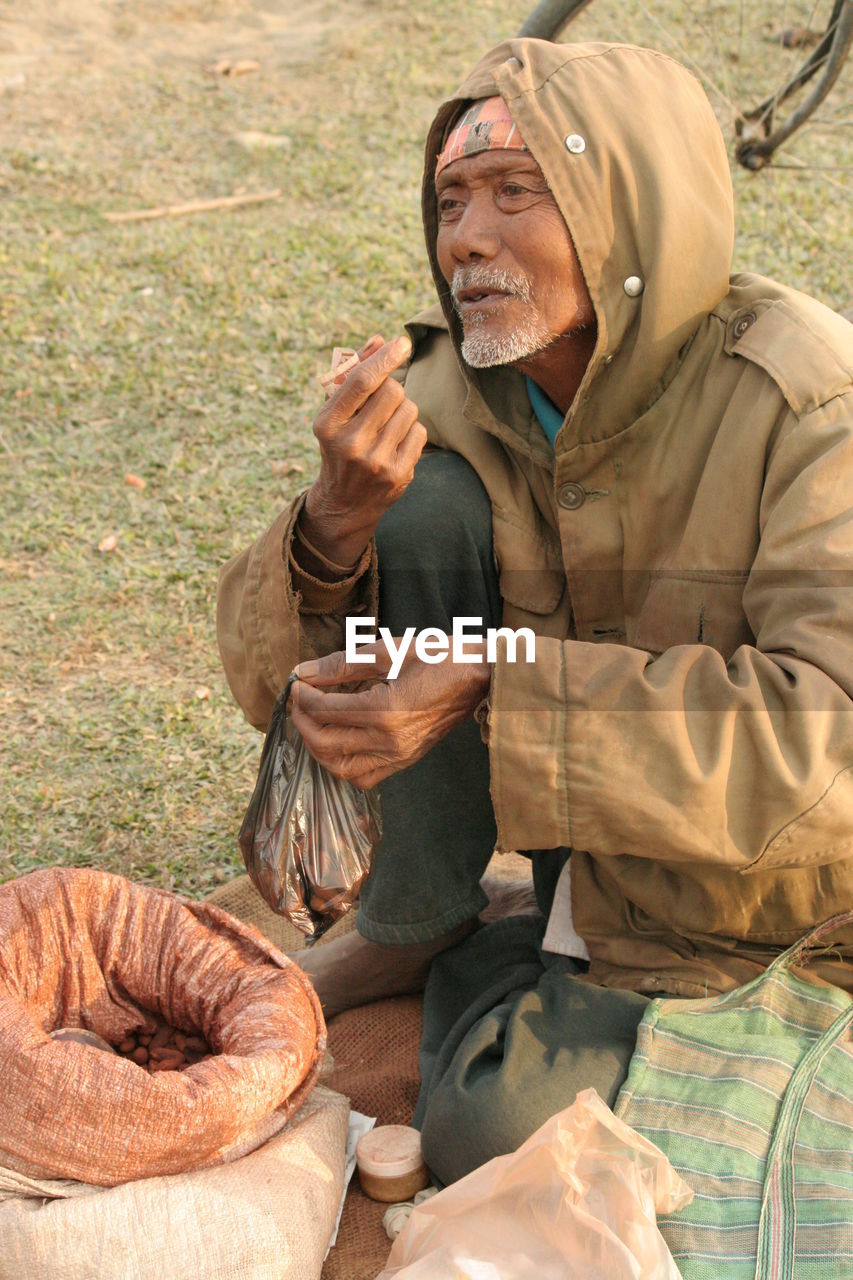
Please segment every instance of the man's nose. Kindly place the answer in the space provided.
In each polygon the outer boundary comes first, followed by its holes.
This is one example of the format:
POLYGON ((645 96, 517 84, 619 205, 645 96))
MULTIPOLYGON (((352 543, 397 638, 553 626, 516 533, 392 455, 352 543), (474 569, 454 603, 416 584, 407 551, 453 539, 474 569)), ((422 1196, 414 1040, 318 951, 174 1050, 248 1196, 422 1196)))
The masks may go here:
POLYGON ((500 245, 500 238, 491 202, 473 197, 467 202, 458 220, 452 224, 452 235, 450 249, 455 260, 461 264, 493 259, 497 256, 500 245))

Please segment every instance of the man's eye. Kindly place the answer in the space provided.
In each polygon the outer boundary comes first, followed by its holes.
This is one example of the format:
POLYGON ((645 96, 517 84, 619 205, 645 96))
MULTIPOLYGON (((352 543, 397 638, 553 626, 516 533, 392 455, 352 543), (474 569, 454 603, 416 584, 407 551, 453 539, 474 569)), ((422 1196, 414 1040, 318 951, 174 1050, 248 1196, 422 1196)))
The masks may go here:
POLYGON ((529 187, 519 183, 513 182, 507 182, 502 184, 500 191, 501 196, 511 200, 515 200, 530 197, 534 194, 529 187))
POLYGON ((440 220, 446 220, 458 215, 461 208, 461 202, 449 197, 441 197, 438 201, 438 209, 440 220))

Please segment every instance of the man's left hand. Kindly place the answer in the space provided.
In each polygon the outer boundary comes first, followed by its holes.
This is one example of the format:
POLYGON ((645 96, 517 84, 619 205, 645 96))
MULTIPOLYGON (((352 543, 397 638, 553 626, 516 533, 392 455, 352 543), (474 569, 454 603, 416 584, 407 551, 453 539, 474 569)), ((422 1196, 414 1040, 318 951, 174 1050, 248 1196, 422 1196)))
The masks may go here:
POLYGON ((439 664, 426 664, 410 649, 395 680, 385 680, 392 663, 385 644, 359 645, 359 653, 375 653, 376 664, 347 663, 344 651, 298 665, 292 691, 292 719, 311 755, 332 773, 366 789, 415 763, 454 727, 468 719, 488 692, 491 668, 486 659, 469 663, 453 663, 449 657, 439 664), (374 678, 377 682, 356 692, 333 692, 336 686, 359 682, 374 678))

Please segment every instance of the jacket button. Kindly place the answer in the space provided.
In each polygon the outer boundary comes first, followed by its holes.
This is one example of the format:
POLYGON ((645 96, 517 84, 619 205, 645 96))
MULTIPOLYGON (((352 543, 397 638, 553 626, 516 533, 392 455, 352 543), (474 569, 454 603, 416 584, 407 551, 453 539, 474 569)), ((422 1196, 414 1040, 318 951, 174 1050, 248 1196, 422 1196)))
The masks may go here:
POLYGON ((756 319, 755 314, 750 312, 739 317, 735 322, 733 326, 733 332, 735 339, 740 339, 746 332, 756 319))
POLYGON ((557 498, 559 505, 564 508, 570 510, 576 510, 582 506, 586 499, 586 492, 581 484, 574 482, 568 482, 559 487, 557 498))

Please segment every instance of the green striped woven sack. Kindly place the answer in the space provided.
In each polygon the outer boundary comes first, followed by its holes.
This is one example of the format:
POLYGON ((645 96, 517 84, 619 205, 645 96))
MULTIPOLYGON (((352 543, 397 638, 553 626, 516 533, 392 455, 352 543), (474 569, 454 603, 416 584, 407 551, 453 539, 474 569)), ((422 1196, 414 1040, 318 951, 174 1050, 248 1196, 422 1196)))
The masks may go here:
POLYGON ((699 1000, 657 999, 651 1002, 642 1021, 628 1076, 614 1106, 618 1116, 656 1144, 695 1192, 693 1202, 678 1213, 659 1219, 659 1226, 685 1280, 850 1280, 853 1275, 853 1046, 850 1039, 853 999, 841 988, 814 985, 790 972, 793 965, 803 965, 818 939, 853 920, 853 911, 830 919, 776 959, 759 978, 720 997, 699 1000))

